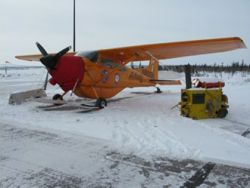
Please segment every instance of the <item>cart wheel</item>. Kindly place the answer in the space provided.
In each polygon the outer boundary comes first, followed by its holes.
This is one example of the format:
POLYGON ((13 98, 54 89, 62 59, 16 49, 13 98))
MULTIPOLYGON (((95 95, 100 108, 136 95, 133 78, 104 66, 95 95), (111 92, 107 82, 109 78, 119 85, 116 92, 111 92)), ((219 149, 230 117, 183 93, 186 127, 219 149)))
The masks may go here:
POLYGON ((106 99, 102 98, 98 98, 100 99, 97 99, 95 106, 101 108, 105 108, 103 107, 107 106, 107 102, 106 99))
POLYGON ((228 113, 228 110, 224 108, 223 108, 218 111, 217 112, 217 116, 220 118, 225 118, 228 113))
POLYGON ((228 103, 228 97, 227 96, 223 94, 222 97, 222 101, 226 103, 228 103))

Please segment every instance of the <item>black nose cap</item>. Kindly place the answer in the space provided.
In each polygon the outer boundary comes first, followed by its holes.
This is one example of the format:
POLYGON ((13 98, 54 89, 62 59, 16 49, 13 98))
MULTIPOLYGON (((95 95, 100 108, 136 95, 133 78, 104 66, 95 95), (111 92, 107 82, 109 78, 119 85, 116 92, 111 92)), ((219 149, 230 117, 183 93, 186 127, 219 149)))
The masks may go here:
POLYGON ((54 56, 48 55, 43 57, 40 59, 40 60, 43 65, 47 68, 51 70, 54 70, 56 66, 57 62, 56 58, 54 56))

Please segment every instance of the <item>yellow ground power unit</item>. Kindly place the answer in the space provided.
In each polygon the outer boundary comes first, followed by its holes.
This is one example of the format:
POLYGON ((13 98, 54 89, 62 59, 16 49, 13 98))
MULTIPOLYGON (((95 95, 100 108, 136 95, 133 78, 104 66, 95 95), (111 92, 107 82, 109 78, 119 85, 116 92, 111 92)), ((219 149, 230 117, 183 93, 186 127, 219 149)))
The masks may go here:
POLYGON ((202 81, 197 78, 191 81, 191 67, 188 63, 185 67, 186 89, 181 89, 181 102, 179 103, 180 107, 181 115, 195 119, 218 118, 224 118, 228 113, 228 100, 227 96, 223 94, 222 87, 224 87, 226 83, 219 81, 202 81))
POLYGON ((181 92, 181 98, 180 107, 181 115, 195 119, 217 118, 223 118, 227 115, 228 111, 228 100, 227 96, 223 94, 222 88, 191 88, 189 89, 182 89, 181 92))

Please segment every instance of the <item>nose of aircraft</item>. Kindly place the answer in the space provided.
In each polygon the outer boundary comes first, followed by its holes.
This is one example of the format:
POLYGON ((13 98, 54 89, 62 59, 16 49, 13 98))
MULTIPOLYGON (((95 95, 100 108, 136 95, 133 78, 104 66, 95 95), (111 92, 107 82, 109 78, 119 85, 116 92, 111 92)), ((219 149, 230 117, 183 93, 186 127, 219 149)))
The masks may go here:
POLYGON ((72 55, 67 55, 67 53, 71 48, 70 46, 65 48, 57 53, 52 55, 53 54, 48 54, 46 50, 44 49, 42 45, 37 42, 37 44, 36 42, 37 47, 43 56, 40 60, 43 65, 47 68, 49 72, 52 77, 49 82, 53 85, 58 84, 65 92, 73 89, 76 85, 78 83, 83 79, 85 70, 85 64, 81 57, 72 55))
POLYGON ((53 69, 49 70, 49 72, 52 77, 49 82, 53 85, 58 84, 65 92, 73 89, 77 83, 78 83, 83 79, 85 70, 84 62, 81 57, 75 56, 68 56, 66 55, 59 58, 56 66, 55 69, 53 69))

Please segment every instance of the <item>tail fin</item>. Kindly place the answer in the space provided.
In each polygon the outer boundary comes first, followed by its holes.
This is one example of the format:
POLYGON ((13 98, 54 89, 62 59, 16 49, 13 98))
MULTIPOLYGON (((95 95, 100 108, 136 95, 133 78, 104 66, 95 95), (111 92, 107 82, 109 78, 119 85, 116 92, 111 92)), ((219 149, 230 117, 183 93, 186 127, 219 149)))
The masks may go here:
POLYGON ((159 61, 155 58, 151 57, 150 62, 147 68, 148 70, 148 71, 152 72, 154 76, 153 77, 154 80, 157 80, 158 79, 158 75, 159 61))
POLYGON ((147 76, 151 78, 151 80, 150 81, 157 85, 157 84, 164 85, 181 85, 181 84, 180 80, 158 80, 158 73, 159 63, 158 59, 153 56, 150 52, 147 52, 147 54, 151 57, 150 60, 149 64, 146 68, 142 69, 142 73, 147 76))
POLYGON ((158 73, 159 61, 155 58, 151 57, 150 61, 148 66, 144 68, 137 70, 146 76, 153 80, 158 80, 158 73))

